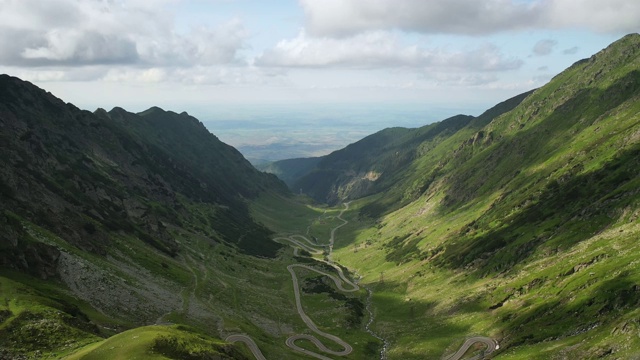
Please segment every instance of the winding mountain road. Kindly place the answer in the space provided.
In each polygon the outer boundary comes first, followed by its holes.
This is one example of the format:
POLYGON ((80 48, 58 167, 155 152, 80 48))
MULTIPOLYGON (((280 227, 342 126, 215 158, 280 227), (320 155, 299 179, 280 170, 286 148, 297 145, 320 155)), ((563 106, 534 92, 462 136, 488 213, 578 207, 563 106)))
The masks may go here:
MULTIPOLYGON (((290 337, 285 342, 287 346, 294 350, 319 359, 331 359, 323 355, 302 348, 295 344, 295 341, 303 339, 311 341, 321 352, 335 356, 345 356, 351 353, 354 349, 350 345, 340 338, 332 334, 327 333, 319 329, 311 319, 304 311, 301 301, 300 288, 295 268, 303 268, 320 274, 329 277, 340 291, 347 292, 354 292, 360 289, 358 285, 350 281, 344 274, 341 268, 330 262, 319 260, 333 267, 338 273, 340 278, 323 271, 307 265, 299 264, 291 264, 287 268, 292 277, 295 300, 298 313, 307 327, 318 335, 334 342, 342 347, 343 351, 337 351, 327 348, 319 339, 314 336, 306 334, 297 334, 290 337), (348 288, 344 288, 343 284, 347 284, 348 288)), ((316 246, 327 246, 315 244, 305 237, 300 235, 296 235, 285 239, 303 248, 307 251, 317 254, 319 250, 315 249, 316 246), (309 245, 304 244, 293 238, 295 237, 301 239, 307 242, 309 245)), ((329 257, 335 240, 335 231, 349 222, 341 217, 344 212, 348 210, 348 202, 338 216, 339 219, 344 223, 332 229, 329 244, 329 257)))
POLYGON ((266 359, 253 339, 246 335, 239 334, 235 334, 227 337, 225 341, 233 343, 236 342, 242 342, 246 344, 257 360, 266 360, 266 359))
POLYGON ((342 285, 342 281, 338 278, 306 265, 294 264, 287 267, 292 277, 296 306, 299 315, 308 328, 317 334, 338 344, 345 349, 341 351, 335 351, 328 348, 319 340, 314 336, 303 334, 297 334, 290 337, 286 340, 286 345, 295 350, 320 359, 326 359, 325 356, 309 351, 296 345, 295 341, 301 339, 306 339, 312 341, 321 352, 336 356, 345 356, 351 353, 354 349, 350 345, 340 338, 334 335, 321 331, 304 311, 301 301, 298 279, 294 269, 297 268, 304 268, 330 277, 341 291, 356 291, 360 289, 357 285, 350 283, 354 288, 346 290, 342 285))
MULTIPOLYGON (((291 275, 297 311, 302 320, 311 331, 324 338, 332 341, 342 347, 342 351, 336 351, 328 348, 315 336, 307 334, 295 334, 286 339, 285 343, 289 348, 312 357, 323 360, 334 360, 326 356, 306 349, 295 344, 296 340, 306 340, 311 342, 323 353, 335 356, 346 356, 353 351, 353 347, 337 336, 325 332, 319 329, 309 316, 305 313, 301 301, 300 288, 295 268, 302 268, 328 277, 333 281, 338 289, 343 292, 354 292, 360 290, 359 286, 348 279, 344 274, 342 268, 334 264, 331 260, 331 256, 335 239, 335 232, 349 222, 341 217, 349 208, 349 203, 345 203, 344 208, 337 217, 344 222, 332 229, 328 244, 316 244, 303 235, 291 235, 287 237, 278 237, 273 240, 281 243, 282 241, 289 242, 294 248, 294 255, 298 256, 299 249, 318 255, 322 253, 328 247, 327 261, 315 259, 334 268, 340 277, 338 277, 308 265, 300 264, 293 264, 286 266, 291 275)), ((483 352, 469 360, 480 360, 500 347, 492 338, 476 336, 467 339, 456 353, 446 358, 446 360, 460 360, 469 349, 476 343, 484 343, 488 348, 483 352)), ((227 342, 244 342, 249 348, 257 360, 266 360, 255 342, 248 335, 237 334, 226 337, 227 342)))
POLYGON ((496 341, 490 338, 477 336, 469 338, 465 341, 458 351, 445 360, 457 360, 461 359, 471 346, 477 343, 484 343, 487 347, 483 354, 476 355, 476 356, 468 360, 478 360, 483 359, 485 355, 489 354, 499 348, 499 346, 496 341))
POLYGON ((312 244, 310 240, 303 236, 297 235, 293 235, 288 237, 280 237, 274 238, 274 241, 281 243, 282 241, 286 241, 290 243, 295 246, 294 249, 298 249, 299 248, 312 254, 322 254, 323 251, 313 247, 314 246, 319 246, 321 245, 312 244), (296 237, 303 239, 312 245, 305 244, 295 239, 296 237))

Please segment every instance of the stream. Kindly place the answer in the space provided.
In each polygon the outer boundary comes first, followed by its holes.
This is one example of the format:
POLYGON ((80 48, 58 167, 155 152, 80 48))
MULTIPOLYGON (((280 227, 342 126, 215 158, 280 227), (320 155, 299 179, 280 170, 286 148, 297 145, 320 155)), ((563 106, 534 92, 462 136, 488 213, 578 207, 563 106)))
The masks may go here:
POLYGON ((372 290, 368 287, 363 286, 367 291, 368 294, 366 302, 366 309, 369 314, 369 319, 366 325, 365 324, 365 329, 370 335, 383 342, 383 346, 380 352, 380 360, 386 360, 387 358, 386 354, 389 347, 389 341, 385 339, 376 333, 371 329, 371 326, 374 321, 374 315, 371 309, 372 305, 372 290))

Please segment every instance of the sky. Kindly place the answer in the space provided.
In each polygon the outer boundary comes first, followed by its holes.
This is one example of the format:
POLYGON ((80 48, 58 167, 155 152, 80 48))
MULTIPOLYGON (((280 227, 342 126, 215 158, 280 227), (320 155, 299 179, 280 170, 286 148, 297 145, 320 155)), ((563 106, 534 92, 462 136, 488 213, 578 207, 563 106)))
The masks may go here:
POLYGON ((496 103, 543 84, 576 61, 590 56, 626 34, 640 31, 640 0, 235 0, 0 0, 0 71, 27 80, 84 109, 121 107, 138 112, 155 105, 180 112, 185 110, 205 121, 245 119, 272 108, 305 107, 315 112, 347 105, 375 112, 378 107, 436 108, 474 115, 496 103))

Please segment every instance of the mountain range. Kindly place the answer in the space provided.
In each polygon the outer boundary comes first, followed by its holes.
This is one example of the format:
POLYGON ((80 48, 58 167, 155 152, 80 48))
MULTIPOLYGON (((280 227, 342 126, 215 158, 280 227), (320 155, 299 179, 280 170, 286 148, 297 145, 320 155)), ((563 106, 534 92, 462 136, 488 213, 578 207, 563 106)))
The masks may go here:
POLYGON ((476 343, 466 353, 469 358, 522 359, 634 358, 640 356, 640 275, 638 262, 640 230, 640 34, 631 34, 557 75, 547 85, 499 103, 478 117, 459 115, 419 128, 388 128, 323 157, 277 161, 264 168, 273 175, 256 170, 238 151, 216 139, 196 118, 155 107, 137 114, 118 108, 88 112, 67 103, 25 81, 2 74, 0 82, 0 358, 101 358, 243 359, 253 357, 246 346, 223 340, 236 333, 251 337, 267 358, 294 359, 308 356, 287 347, 292 341, 315 353, 318 349, 307 340, 289 340, 315 331, 304 316, 354 349, 343 353, 347 359, 439 359, 455 353, 467 339, 483 338, 498 345, 495 350, 476 343), (338 268, 362 285, 344 294, 338 280, 321 275, 338 268))

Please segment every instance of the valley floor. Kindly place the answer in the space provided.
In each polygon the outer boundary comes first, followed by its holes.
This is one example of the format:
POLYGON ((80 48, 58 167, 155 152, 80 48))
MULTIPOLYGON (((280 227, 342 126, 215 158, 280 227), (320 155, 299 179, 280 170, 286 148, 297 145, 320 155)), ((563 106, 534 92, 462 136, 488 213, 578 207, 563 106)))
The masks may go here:
MULTIPOLYGON (((578 353, 578 358, 594 358, 612 348, 619 354, 632 355, 638 350, 637 309, 614 321, 594 322, 592 326, 561 336, 549 337, 545 342, 513 343, 509 318, 525 314, 521 328, 543 333, 555 330, 540 325, 536 316, 548 316, 554 296, 537 283, 555 281, 557 292, 572 291, 574 297, 589 296, 578 287, 586 280, 593 284, 619 275, 621 270, 607 272, 611 266, 631 272, 637 262, 630 259, 637 253, 638 224, 621 224, 595 236, 559 260, 550 261, 543 257, 527 265, 514 276, 478 276, 470 271, 437 267, 429 258, 413 258, 399 263, 388 256, 405 245, 392 245, 397 238, 380 224, 363 218, 358 214, 367 199, 333 208, 315 206, 303 198, 290 198, 267 194, 251 206, 256 219, 277 232, 273 240, 287 246, 281 250, 277 259, 259 259, 231 252, 220 246, 212 246, 192 235, 185 235, 181 240, 187 251, 175 259, 161 258, 166 264, 164 278, 177 299, 168 304, 171 309, 149 314, 149 325, 121 332, 136 322, 111 317, 70 296, 68 291, 55 290, 57 305, 41 296, 55 285, 9 272, 0 273, 1 300, 10 319, 19 318, 32 329, 31 336, 53 331, 41 322, 57 307, 74 307, 105 330, 77 334, 67 326, 72 320, 63 317, 50 324, 64 330, 46 344, 30 337, 21 345, 26 358, 111 359, 136 357, 153 359, 184 358, 185 354, 221 354, 227 358, 293 359, 314 357, 320 359, 479 359, 486 356, 497 359, 544 359, 578 353), (618 255, 617 262, 612 265, 602 261, 613 256, 612 250, 618 255), (67 342, 65 348, 56 347, 55 341, 67 342), (576 271, 573 263, 585 264, 576 271), (101 340, 103 334, 114 335, 101 340)), ((4 318, 0 330, 5 333, 18 323, 4 318)), ((392 215, 382 220, 387 224, 395 220, 392 215)), ((13 333, 8 341, 19 342, 13 333)), ((609 293, 620 294, 615 288, 609 288, 609 293)), ((136 259, 138 264, 152 260, 136 259)), ((129 271, 130 282, 137 281, 129 271)))
MULTIPOLYGON (((304 235, 298 234, 276 237, 276 241, 288 244, 293 247, 294 256, 299 257, 301 252, 306 253, 308 259, 314 259, 315 265, 324 265, 338 273, 339 278, 325 272, 304 264, 297 264, 289 265, 288 268, 292 276, 298 312, 303 320, 312 331, 323 337, 331 340, 342 347, 343 351, 334 351, 323 345, 321 341, 310 335, 295 335, 286 340, 287 345, 295 350, 310 356, 322 359, 331 359, 323 354, 315 353, 316 349, 311 350, 299 347, 294 342, 300 339, 309 339, 321 352, 334 356, 345 356, 351 354, 353 348, 338 337, 319 330, 313 321, 304 313, 297 277, 294 268, 301 268, 315 272, 330 279, 338 290, 342 292, 355 292, 361 289, 358 283, 351 282, 344 274, 345 268, 333 260, 333 250, 339 237, 342 244, 347 244, 351 241, 339 230, 350 223, 342 217, 349 212, 349 203, 345 203, 343 208, 328 208, 308 226, 304 235), (329 241, 319 243, 318 238, 328 231, 330 232, 329 241), (343 287, 343 283, 348 285, 348 288, 343 287)), ((472 336, 465 339, 459 348, 448 354, 438 353, 435 358, 443 357, 449 360, 470 359, 479 359, 499 348, 497 341, 488 337, 478 336, 472 336)), ((388 359, 389 342, 371 330, 370 334, 373 338, 378 340, 380 349, 379 359, 388 359)), ((365 328, 376 327, 375 313, 381 313, 371 302, 367 300, 367 309, 371 313, 365 328)), ((369 295, 376 297, 369 288, 369 295)), ((357 278, 363 278, 360 273, 357 278)), ((356 274, 349 272, 352 277, 356 274)), ((369 344, 374 344, 370 340, 369 344)), ((260 359, 259 355, 255 357, 260 359)))

